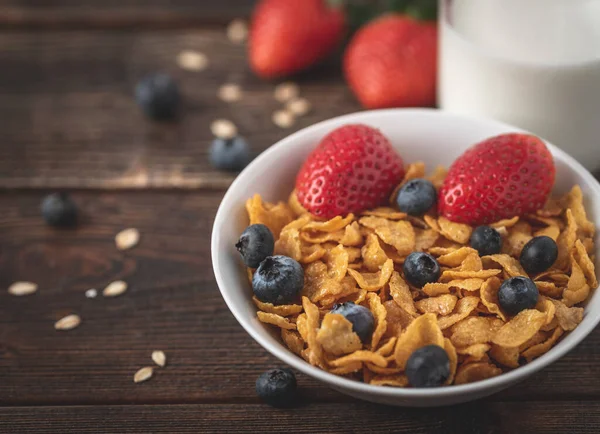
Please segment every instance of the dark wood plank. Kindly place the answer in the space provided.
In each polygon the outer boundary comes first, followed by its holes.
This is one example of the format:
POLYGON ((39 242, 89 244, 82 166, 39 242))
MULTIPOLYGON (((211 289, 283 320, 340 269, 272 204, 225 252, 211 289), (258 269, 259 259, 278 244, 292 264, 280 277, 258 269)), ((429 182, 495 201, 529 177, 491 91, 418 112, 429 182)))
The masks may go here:
POLYGON ((29 0, 4 0, 0 6, 0 26, 6 28, 42 28, 51 29, 80 28, 84 29, 95 28, 104 28, 177 27, 210 24, 226 23, 235 18, 248 16, 256 0, 222 0, 218 1, 176 0, 29 0))
POLYGON ((282 130, 272 124, 270 114, 281 106, 272 98, 274 85, 255 78, 246 64, 245 48, 229 43, 222 28, 182 32, 81 32, 35 33, 5 32, 0 39, 0 63, 2 67, 0 86, 0 144, 0 188, 59 187, 82 188, 171 188, 226 187, 232 180, 232 175, 217 172, 208 165, 207 151, 212 138, 209 126, 217 117, 233 120, 257 153, 296 130, 324 119, 358 110, 359 106, 345 86, 335 62, 299 79, 303 94, 314 103, 315 110, 290 129, 282 130), (180 81, 186 103, 185 114, 180 122, 169 125, 153 124, 143 118, 132 97, 133 89, 138 79, 145 74, 157 70, 169 72, 180 81), (200 73, 180 70, 175 58, 184 49, 195 49, 207 54, 211 63, 209 69, 200 73), (245 91, 245 99, 233 105, 217 99, 217 87, 226 82, 240 83, 245 91))
POLYGON ((552 434, 559 433, 597 433, 600 428, 600 403, 596 402, 559 402, 491 403, 480 402, 445 408, 423 409, 397 408, 358 402, 345 404, 327 403, 312 404, 292 410, 278 410, 262 405, 176 405, 43 407, 0 408, 0 428, 12 433, 54 433, 58 432, 101 433, 123 432, 132 433, 183 433, 252 432, 321 433, 330 432, 351 433, 384 432, 420 434, 503 434, 526 433, 552 434))
MULTIPOLYGON (((220 193, 185 191, 103 193, 84 191, 74 193, 74 198, 81 207, 84 219, 80 229, 60 232, 43 225, 37 208, 43 192, 0 193, 0 405, 43 405, 207 403, 255 403, 254 382, 259 373, 280 363, 256 344, 235 321, 222 300, 213 277, 210 261, 210 230, 213 217, 221 197, 220 193), (133 372, 150 362, 150 352, 160 348, 168 354, 168 366, 147 383, 135 385, 132 381, 133 372), (93 287, 100 289, 114 279, 125 279, 131 286, 127 293, 115 299, 85 299, 84 290, 93 287), (124 227, 137 227, 142 233, 141 245, 124 253, 118 252, 113 243, 113 235, 124 227), (19 298, 9 295, 5 289, 15 280, 33 280, 41 286, 37 294, 19 298), (84 319, 80 327, 67 333, 53 330, 54 321, 74 311, 84 319)), ((597 330, 572 353, 526 382, 491 398, 495 400, 553 400, 559 390, 561 400, 600 399, 600 384, 593 379, 600 377, 600 330, 597 330)), ((299 376, 300 387, 309 402, 356 402, 304 376, 299 376)))

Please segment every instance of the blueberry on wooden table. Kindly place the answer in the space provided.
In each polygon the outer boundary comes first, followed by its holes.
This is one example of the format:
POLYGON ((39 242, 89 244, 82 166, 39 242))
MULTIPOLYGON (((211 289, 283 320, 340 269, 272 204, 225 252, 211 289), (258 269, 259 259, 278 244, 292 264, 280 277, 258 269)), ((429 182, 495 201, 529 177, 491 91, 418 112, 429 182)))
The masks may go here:
POLYGON ((262 224, 255 224, 247 227, 241 235, 235 246, 247 266, 253 268, 257 268, 266 257, 273 255, 274 245, 274 238, 272 233, 268 227, 262 224))
POLYGON ((470 240, 471 247, 477 250, 480 256, 492 255, 500 253, 502 245, 502 239, 500 233, 490 226, 479 226, 473 230, 470 240))
POLYGON ((500 287, 498 293, 498 299, 500 307, 510 315, 515 315, 526 309, 533 309, 537 304, 539 293, 538 288, 532 280, 526 277, 521 276, 517 276, 504 281, 500 287))
POLYGON ((279 255, 267 257, 261 262, 253 276, 252 285, 254 294, 260 301, 277 305, 288 304, 294 302, 297 298, 304 285, 304 271, 301 265, 296 261, 290 257, 279 255))
POLYGON ((410 284, 418 288, 422 288, 426 284, 436 282, 439 278, 441 274, 441 270, 439 264, 435 258, 429 254, 422 252, 412 252, 406 259, 403 266, 404 277, 410 284))
POLYGON ((138 83, 135 89, 135 97, 138 104, 143 111, 149 118, 160 121, 173 120, 178 114, 181 102, 181 98, 177 83, 169 75, 161 73, 155 73, 146 76, 138 83))
POLYGON ((413 216, 420 216, 424 214, 435 205, 437 198, 437 193, 435 188, 431 181, 425 179, 417 178, 408 181, 405 185, 401 187, 396 198, 396 200, 399 210, 413 216))
POLYGON ((76 225, 78 212, 75 204, 67 193, 53 193, 44 198, 41 204, 41 212, 43 217, 47 224, 58 227, 71 227, 76 225))
POLYGON ((558 249, 555 241, 551 238, 547 236, 539 236, 531 239, 522 249, 520 257, 520 262, 525 271, 529 274, 536 274, 545 271, 551 267, 557 259, 558 253, 558 249))
POLYGON ((449 358, 445 350, 439 346, 435 345, 427 345, 414 351, 409 358, 406 365, 406 373, 410 385, 417 388, 432 387, 437 387, 443 385, 450 375, 450 363, 449 358))
POLYGON ((238 136, 231 138, 217 138, 212 142, 209 153, 209 158, 211 165, 217 169, 227 171, 240 171, 248 165, 252 159, 250 148, 247 142, 243 137, 238 136))
POLYGON ((297 384, 295 376, 291 370, 286 368, 280 369, 273 369, 265 372, 259 376, 256 382, 256 391, 258 396, 266 403, 274 407, 289 407, 294 401, 296 396, 297 384))
POLYGON ((359 337, 362 343, 367 343, 370 341, 374 328, 375 321, 372 312, 364 306, 358 305, 352 302, 344 302, 346 303, 336 304, 330 312, 334 314, 339 314, 345 317, 353 325, 353 330, 359 337))

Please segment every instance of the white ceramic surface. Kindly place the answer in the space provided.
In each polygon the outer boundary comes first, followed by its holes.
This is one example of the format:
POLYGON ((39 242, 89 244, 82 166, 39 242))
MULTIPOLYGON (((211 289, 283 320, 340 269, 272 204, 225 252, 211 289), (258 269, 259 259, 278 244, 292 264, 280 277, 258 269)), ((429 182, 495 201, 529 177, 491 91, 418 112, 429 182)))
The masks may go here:
MULTIPOLYGON (((240 174, 228 190, 216 215, 212 237, 212 262, 218 285, 229 308, 241 325, 259 344, 286 364, 344 393, 364 400, 393 405, 418 407, 447 405, 469 401, 492 394, 513 385, 560 358, 572 349, 590 333, 600 320, 600 291, 596 291, 589 301, 583 322, 550 351, 535 361, 513 371, 494 378, 471 384, 430 389, 407 389, 373 386, 330 374, 310 365, 283 346, 273 329, 257 320, 255 307, 251 300, 251 289, 243 266, 234 247, 236 241, 248 222, 244 206, 246 199, 257 193, 270 201, 285 200, 293 188, 296 173, 305 158, 323 136, 335 128, 348 123, 364 123, 381 129, 402 156, 405 162, 424 161, 430 169, 439 164, 450 165, 466 148, 487 137, 519 129, 495 121, 466 117, 428 109, 393 109, 357 113, 328 120, 302 130, 282 140, 263 153, 240 174)), ((600 185, 579 163, 556 147, 549 145, 554 157, 557 170, 556 193, 566 192, 574 184, 581 184, 589 216, 600 228, 600 185)), ((595 256, 600 259, 600 250, 595 256)))

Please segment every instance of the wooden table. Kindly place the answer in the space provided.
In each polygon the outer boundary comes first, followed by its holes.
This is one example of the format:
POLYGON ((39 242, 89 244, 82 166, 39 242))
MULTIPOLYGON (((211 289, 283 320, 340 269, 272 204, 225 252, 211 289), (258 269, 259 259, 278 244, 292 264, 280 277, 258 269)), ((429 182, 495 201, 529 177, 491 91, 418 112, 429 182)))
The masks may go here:
MULTIPOLYGON (((233 18, 248 15, 253 3, 246 0, 199 1, 195 0, 4 0, 0 7, 0 263, 0 292, 0 433, 169 432, 369 432, 373 430, 414 433, 598 432, 600 428, 600 331, 593 332, 575 351, 528 381, 484 401, 443 409, 399 409, 364 403, 339 394, 302 375, 298 377, 302 398, 299 407, 292 410, 276 410, 260 403, 254 392, 254 382, 260 372, 280 364, 248 337, 229 312, 218 291, 211 268, 209 241, 213 216, 232 176, 212 170, 207 161, 211 120, 222 117, 232 119, 258 152, 290 133, 271 125, 270 114, 279 106, 272 98, 273 84, 259 81, 247 69, 243 47, 228 42, 223 26, 233 18), (159 126, 143 119, 132 98, 132 88, 141 75, 156 70, 167 71, 179 79, 186 99, 185 117, 177 124, 159 126), (71 191, 84 217, 77 230, 55 230, 44 225, 38 209, 42 196, 55 189, 71 191), (202 73, 179 70, 174 59, 183 48, 206 52, 211 66, 202 73), (148 382, 134 385, 132 378, 138 368, 151 364, 150 353, 156 349, 166 351, 169 363, 148 382), (100 288, 116 278, 128 281, 131 289, 121 297, 88 299, 83 294, 89 288, 100 288), (127 252, 116 251, 113 238, 119 229, 137 227, 142 233, 141 245, 127 252), (245 96, 241 102, 229 105, 216 99, 216 87, 229 80, 243 85, 245 96), (37 282, 41 290, 28 297, 11 297, 5 289, 17 279, 37 282), (84 322, 77 329, 65 332, 54 331, 53 322, 67 314, 78 313, 84 322)), ((293 127, 298 128, 360 108, 344 85, 336 60, 298 79, 303 93, 316 108, 293 127)))

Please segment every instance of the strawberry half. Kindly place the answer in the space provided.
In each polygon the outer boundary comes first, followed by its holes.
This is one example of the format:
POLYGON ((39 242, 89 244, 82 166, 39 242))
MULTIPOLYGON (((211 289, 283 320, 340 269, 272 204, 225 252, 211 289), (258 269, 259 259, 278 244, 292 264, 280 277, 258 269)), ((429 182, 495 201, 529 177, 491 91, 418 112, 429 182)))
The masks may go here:
POLYGON ((439 194, 438 205, 438 213, 453 221, 475 225, 488 224, 502 219, 533 212, 543 207, 553 187, 555 178, 555 169, 552 156, 542 140, 532 135, 513 133, 490 138, 472 147, 454 162, 450 169, 439 194))
POLYGON ((344 126, 335 130, 325 137, 309 156, 300 170, 296 180, 296 188, 297 198, 304 208, 316 216, 329 219, 339 215, 358 212, 378 206, 386 200, 394 188, 404 178, 404 168, 402 159, 395 151, 386 137, 377 129, 365 125, 357 124, 344 126))

